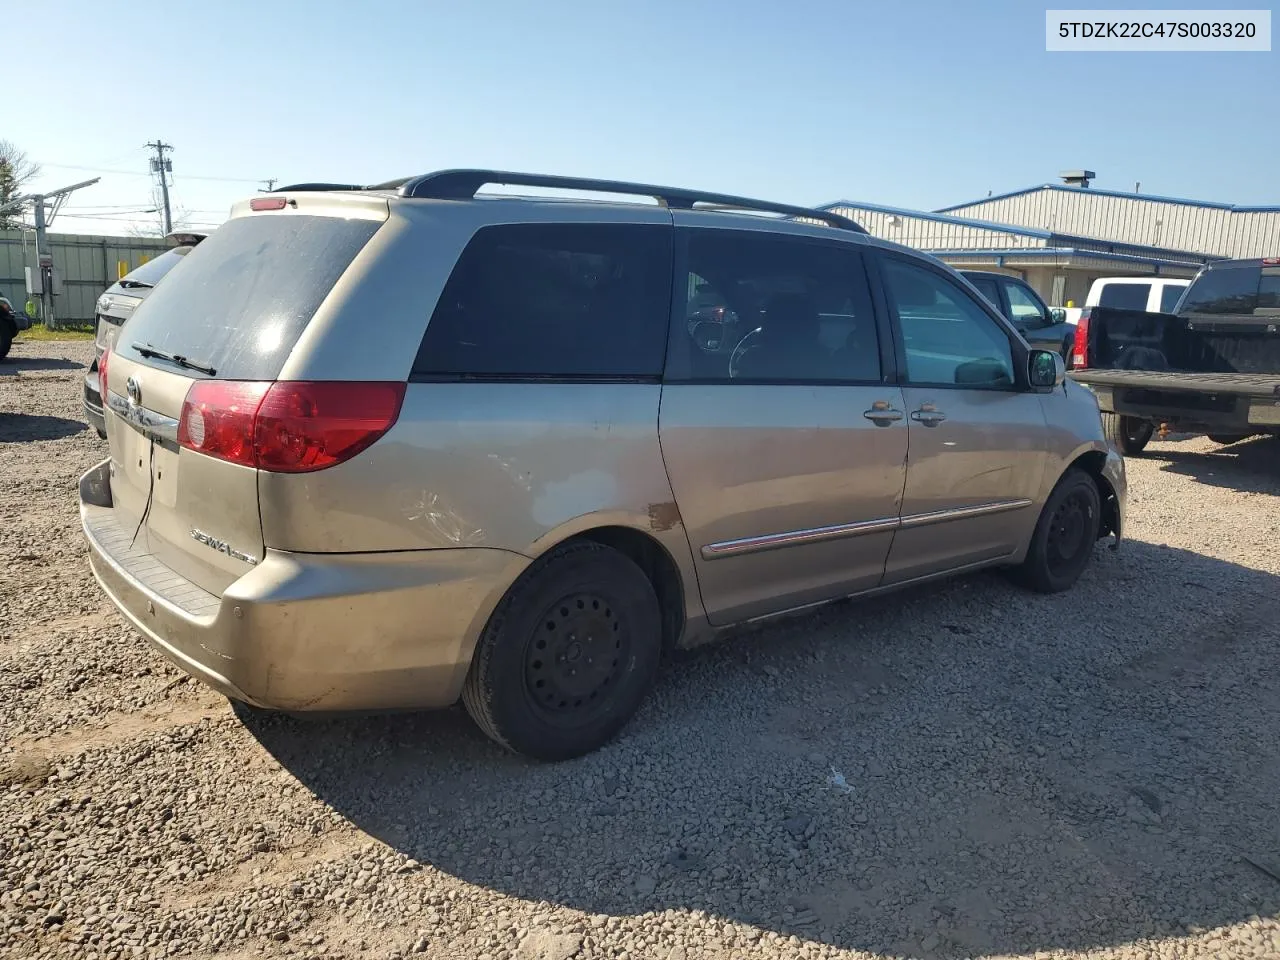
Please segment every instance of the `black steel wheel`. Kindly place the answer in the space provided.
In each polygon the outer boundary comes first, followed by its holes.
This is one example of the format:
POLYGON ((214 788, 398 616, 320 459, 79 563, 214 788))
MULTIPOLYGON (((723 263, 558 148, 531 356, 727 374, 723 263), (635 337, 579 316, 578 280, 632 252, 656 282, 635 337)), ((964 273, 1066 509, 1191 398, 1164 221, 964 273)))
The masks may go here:
POLYGON ((1025 561, 1013 571, 1016 580, 1037 592, 1052 593, 1066 590, 1074 584, 1090 561, 1101 523, 1101 500, 1097 484, 1092 476, 1076 467, 1066 472, 1048 498, 1033 533, 1025 561))
POLYGON ((570 595, 553 603, 542 615, 542 628, 534 631, 527 644, 525 654, 526 691, 536 708, 552 722, 571 721, 597 710, 603 696, 607 699, 610 684, 617 681, 623 664, 627 661, 631 639, 621 624, 607 597, 594 593, 570 595))
POLYGON ((655 678, 661 651, 662 620, 657 596, 644 572, 624 554, 597 543, 584 541, 563 546, 536 562, 512 588, 494 612, 474 652, 462 697, 469 713, 487 735, 510 750, 543 760, 562 760, 588 753, 612 739, 635 713, 655 678))

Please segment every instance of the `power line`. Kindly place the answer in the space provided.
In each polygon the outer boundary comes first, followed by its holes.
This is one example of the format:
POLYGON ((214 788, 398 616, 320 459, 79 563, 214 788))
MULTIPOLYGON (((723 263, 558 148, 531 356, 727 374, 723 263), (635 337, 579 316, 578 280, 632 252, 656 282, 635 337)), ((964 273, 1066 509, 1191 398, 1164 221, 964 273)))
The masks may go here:
MULTIPOLYGON (((153 174, 139 171, 114 168, 98 167, 41 162, 41 166, 60 169, 67 169, 130 176, 149 177, 153 174)), ((262 179, 184 174, 182 179, 187 180, 238 183, 263 183, 262 179)))

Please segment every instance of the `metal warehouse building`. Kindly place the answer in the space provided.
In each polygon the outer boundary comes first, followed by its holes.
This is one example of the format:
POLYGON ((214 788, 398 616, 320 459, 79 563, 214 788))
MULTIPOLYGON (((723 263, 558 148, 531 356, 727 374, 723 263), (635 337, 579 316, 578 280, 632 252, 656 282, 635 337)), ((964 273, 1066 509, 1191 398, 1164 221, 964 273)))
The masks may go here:
POLYGON ((1092 170, 1063 173, 1063 183, 1049 183, 927 212, 842 200, 823 207, 855 219, 873 235, 932 253, 956 267, 1006 271, 1023 277, 1053 305, 1082 304, 1093 280, 1105 276, 1148 275, 1191 277, 1205 261, 1226 257, 1280 256, 1280 206, 1243 206, 1089 188, 1092 170))

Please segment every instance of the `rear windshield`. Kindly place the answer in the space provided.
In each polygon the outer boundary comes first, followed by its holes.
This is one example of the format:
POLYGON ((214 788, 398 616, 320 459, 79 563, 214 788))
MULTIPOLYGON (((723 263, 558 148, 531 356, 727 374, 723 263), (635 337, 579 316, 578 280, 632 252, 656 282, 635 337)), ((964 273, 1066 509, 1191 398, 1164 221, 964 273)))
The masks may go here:
POLYGON ((220 379, 273 380, 316 310, 357 254, 381 225, 380 221, 296 215, 262 215, 229 220, 187 255, 185 264, 154 291, 121 330, 118 348, 144 363, 167 367, 165 360, 143 360, 131 346, 141 343, 214 369, 220 379))
POLYGON ((1280 312, 1280 267, 1263 267, 1257 263, 1206 270, 1193 282, 1188 291, 1181 312, 1186 313, 1249 315, 1274 315, 1280 312))
POLYGON ((1182 285, 1168 285, 1163 288, 1161 296, 1161 301, 1159 311, 1165 313, 1173 313, 1179 300, 1187 288, 1182 285))
POLYGON ((1109 283, 1104 285, 1100 295, 1099 305, 1109 307, 1137 310, 1146 310, 1149 295, 1151 287, 1150 283, 1109 283))
POLYGON ((132 271, 120 282, 122 286, 138 285, 153 286, 181 261, 192 248, 188 247, 180 247, 168 250, 132 271))

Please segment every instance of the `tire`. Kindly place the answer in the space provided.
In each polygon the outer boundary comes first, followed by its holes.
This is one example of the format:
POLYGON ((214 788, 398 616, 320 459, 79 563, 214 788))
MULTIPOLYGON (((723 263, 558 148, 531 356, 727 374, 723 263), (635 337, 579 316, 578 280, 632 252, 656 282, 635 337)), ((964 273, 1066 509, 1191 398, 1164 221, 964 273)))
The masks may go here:
POLYGON ((560 547, 535 563, 510 590, 491 617, 477 645, 461 696, 469 714, 487 736, 511 751, 541 760, 559 761, 587 754, 611 740, 634 715, 655 679, 661 654, 662 619, 659 603, 650 582, 638 566, 620 552, 599 544, 583 542, 560 547))
POLYGON ((1132 417, 1124 416, 1113 413, 1103 412, 1102 417, 1104 436, 1111 445, 1124 455, 1131 456, 1140 454, 1148 444, 1154 432, 1154 426, 1149 422, 1132 417))
POLYGON ((1229 445, 1247 439, 1248 435, 1242 434, 1238 435, 1208 434, 1208 439, 1215 443, 1222 445, 1229 445))
POLYGON ((0 321, 0 360, 4 359, 9 354, 13 340, 16 334, 16 330, 13 324, 7 321, 0 321))
POLYGON ((1077 468, 1071 468, 1062 477, 1048 498, 1038 521, 1024 562, 1013 571, 1014 578, 1027 588, 1043 593, 1057 593, 1070 588, 1077 580, 1091 559, 1101 522, 1101 501, 1097 485, 1089 474, 1077 468))

